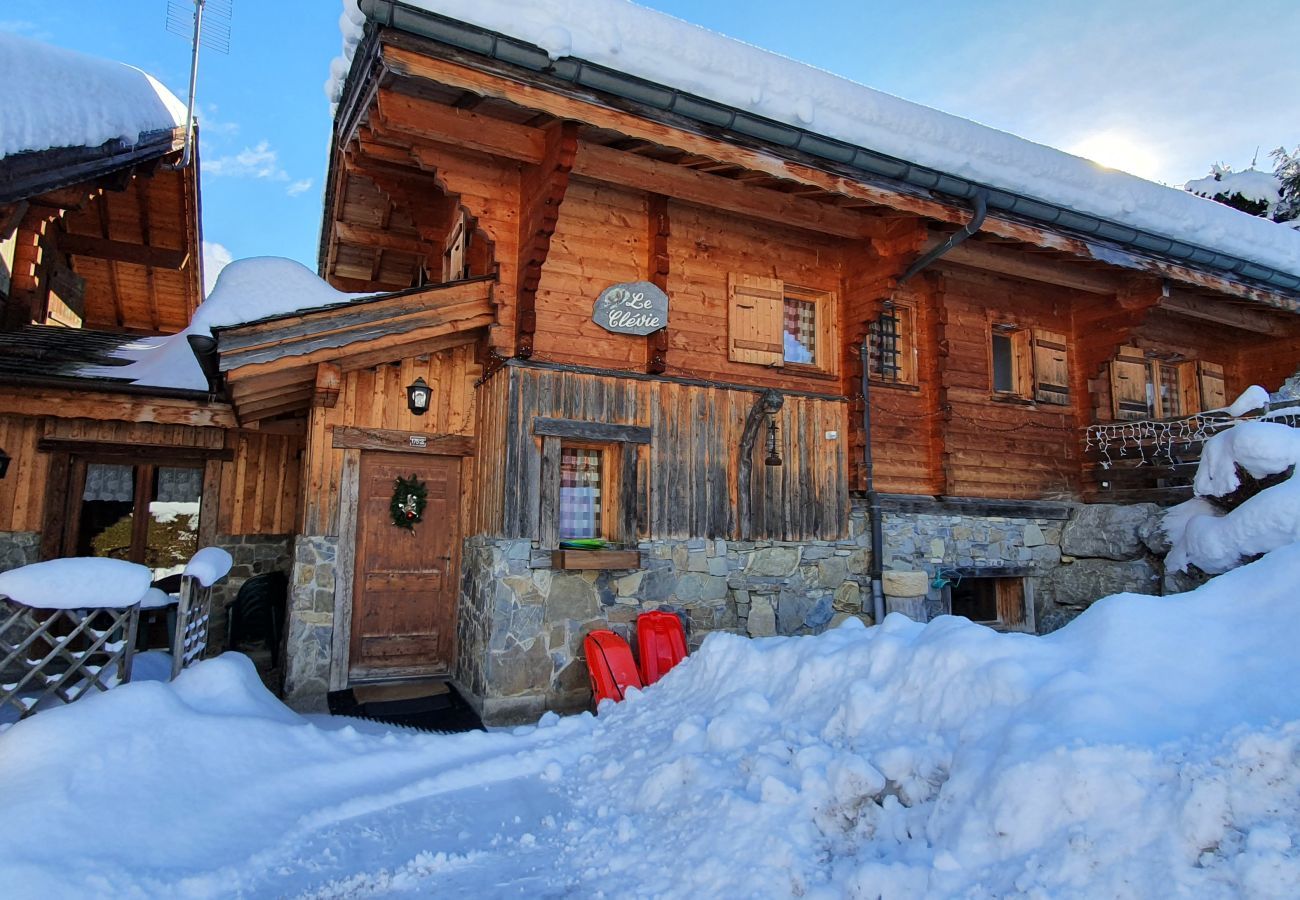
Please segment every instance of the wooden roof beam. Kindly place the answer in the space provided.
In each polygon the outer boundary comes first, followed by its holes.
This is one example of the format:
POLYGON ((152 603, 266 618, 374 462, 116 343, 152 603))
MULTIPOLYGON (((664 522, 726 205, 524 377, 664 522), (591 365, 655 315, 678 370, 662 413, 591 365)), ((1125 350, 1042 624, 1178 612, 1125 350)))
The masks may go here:
POLYGON ((545 137, 542 131, 508 123, 463 109, 458 109, 413 97, 388 89, 381 89, 377 95, 379 131, 401 133, 423 141, 449 145, 533 164, 540 164, 545 157, 545 137))
POLYGON ((377 227, 339 221, 334 224, 336 238, 344 243, 385 250, 394 250, 425 257, 436 250, 431 244, 414 235, 402 235, 393 233, 377 227))
POLYGON ((155 247, 148 245, 78 234, 67 234, 60 237, 60 248, 72 254, 169 270, 182 270, 189 261, 189 254, 187 250, 155 247))
POLYGON ((1095 294, 1114 295, 1123 279, 1113 274, 1085 269, 1067 259, 1059 259, 1054 262, 1048 262, 1025 254, 985 245, 982 241, 966 241, 943 255, 935 265, 959 265, 1069 288, 1095 294))
POLYGON ((535 300, 542 271, 569 182, 579 144, 576 125, 570 121, 550 126, 546 134, 546 157, 539 165, 525 169, 522 174, 520 201, 516 354, 523 359, 531 356, 536 323, 535 300))
POLYGON ((861 214, 816 201, 755 187, 726 178, 581 141, 574 165, 574 174, 600 181, 636 188, 651 193, 662 193, 680 200, 717 208, 749 217, 843 237, 866 238, 881 233, 878 222, 861 214))
POLYGON ((1234 304, 1221 300, 1213 300, 1175 289, 1159 301, 1158 308, 1184 317, 1202 320, 1238 329, 1266 335, 1275 336, 1283 333, 1281 323, 1276 317, 1255 309, 1234 304))

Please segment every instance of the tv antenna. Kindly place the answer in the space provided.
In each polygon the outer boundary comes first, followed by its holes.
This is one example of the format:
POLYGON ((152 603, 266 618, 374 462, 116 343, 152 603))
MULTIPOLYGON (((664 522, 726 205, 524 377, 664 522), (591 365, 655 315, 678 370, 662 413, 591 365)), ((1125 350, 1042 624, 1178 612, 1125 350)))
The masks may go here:
POLYGON ((198 61, 201 46, 225 54, 229 54, 231 38, 231 22, 234 0, 167 0, 166 27, 169 32, 191 38, 192 50, 188 97, 185 142, 181 160, 170 168, 182 169, 188 166, 192 156, 198 61))

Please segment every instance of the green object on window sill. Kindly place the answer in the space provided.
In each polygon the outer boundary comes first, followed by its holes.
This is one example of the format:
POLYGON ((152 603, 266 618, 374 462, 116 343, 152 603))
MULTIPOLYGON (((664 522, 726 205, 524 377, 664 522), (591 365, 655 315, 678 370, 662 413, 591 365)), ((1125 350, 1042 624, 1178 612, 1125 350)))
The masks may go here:
POLYGON ((573 550, 604 550, 608 545, 604 539, 596 538, 584 538, 582 539, 569 539, 560 541, 558 546, 562 549, 573 550))

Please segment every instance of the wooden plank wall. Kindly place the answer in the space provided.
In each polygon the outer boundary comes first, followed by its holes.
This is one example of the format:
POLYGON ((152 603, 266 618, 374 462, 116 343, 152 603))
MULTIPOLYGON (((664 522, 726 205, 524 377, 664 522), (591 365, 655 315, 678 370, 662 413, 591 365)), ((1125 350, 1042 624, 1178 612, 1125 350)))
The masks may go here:
POLYGON ((40 531, 43 525, 44 503, 49 466, 49 455, 37 452, 37 443, 42 434, 42 419, 13 416, 0 416, 0 446, 12 459, 8 474, 0 483, 0 531, 40 531))
POLYGON ((225 434, 224 429, 178 425, 164 425, 149 423, 93 420, 89 419, 58 419, 50 418, 45 426, 44 437, 53 439, 160 447, 220 449, 224 446, 225 434))
MULTIPOLYGON (((513 366, 506 371, 513 384, 506 401, 505 421, 515 426, 509 431, 501 532, 510 537, 536 537, 538 533, 540 440, 532 434, 533 418, 548 417, 651 427, 652 444, 639 452, 638 473, 644 537, 737 537, 736 491, 737 451, 746 418, 758 394, 753 391, 513 366)), ((783 467, 765 468, 766 428, 761 433, 755 455, 753 504, 757 537, 792 540, 841 538, 847 529, 848 508, 845 431, 846 402, 789 395, 777 418, 783 467), (838 432, 838 439, 826 440, 826 431, 838 432)), ((500 385, 492 385, 498 397, 493 408, 499 406, 500 385)), ((506 372, 493 380, 505 382, 506 372)))
POLYGON ((960 496, 1024 499, 1050 497, 1078 490, 1080 478, 1079 457, 1081 450, 1075 407, 995 401, 992 391, 989 324, 1002 321, 1027 328, 1038 327, 1069 334, 1071 328, 1068 290, 952 268, 943 276, 938 344, 943 354, 940 369, 944 408, 943 453, 944 493, 960 496))
POLYGON ((304 440, 302 435, 265 434, 254 431, 239 431, 228 434, 227 446, 233 453, 233 459, 220 464, 219 501, 217 534, 284 534, 296 532, 299 519, 300 486, 304 440))
MULTIPOLYGON (((302 533, 312 535, 337 534, 339 482, 344 451, 332 447, 332 430, 337 426, 354 426, 433 434, 474 434, 475 381, 481 373, 473 345, 467 344, 424 357, 407 358, 395 363, 345 373, 335 407, 314 406, 311 412, 303 476, 304 508, 302 533), (406 406, 406 387, 420 376, 433 387, 433 401, 427 414, 415 417, 406 406)), ((470 496, 472 484, 463 474, 463 492, 470 496)))
POLYGON ((501 369, 475 390, 475 411, 478 451, 473 463, 474 495, 466 516, 466 534, 503 535, 507 492, 515 488, 508 486, 507 474, 516 461, 507 457, 508 435, 511 425, 511 369, 501 369))

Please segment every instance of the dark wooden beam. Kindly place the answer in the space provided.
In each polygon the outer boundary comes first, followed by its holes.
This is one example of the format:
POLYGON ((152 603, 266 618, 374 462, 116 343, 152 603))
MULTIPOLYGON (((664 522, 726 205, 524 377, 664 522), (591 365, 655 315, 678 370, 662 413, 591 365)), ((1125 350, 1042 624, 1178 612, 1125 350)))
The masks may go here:
POLYGON ((350 223, 340 221, 335 223, 335 233, 338 240, 345 243, 382 250, 392 250, 422 256, 427 256, 436 249, 431 244, 416 236, 395 234, 377 227, 350 223))
POLYGON ((1198 296, 1183 291, 1173 290, 1159 301, 1159 308, 1184 317, 1202 320, 1238 329, 1266 335, 1278 335, 1282 333, 1282 324, 1279 319, 1257 309, 1231 303, 1222 299, 1216 300, 1198 296))
POLYGON ((189 255, 187 250, 154 247, 130 242, 76 234, 61 235, 60 248, 71 254, 141 265, 170 270, 180 270, 186 265, 189 255))
MULTIPOLYGON (((667 197, 661 194, 650 194, 647 199, 648 241, 648 280, 662 290, 667 291, 670 260, 668 245, 670 234, 670 224, 667 197)), ((650 374, 661 374, 667 370, 668 328, 666 327, 647 335, 647 354, 646 371, 650 374)))
POLYGON ((333 431, 332 446, 337 449, 353 449, 407 452, 431 455, 472 456, 476 454, 477 438, 471 435, 411 432, 383 429, 348 427, 335 427, 333 431))
POLYGON ((580 440, 641 444, 649 444, 651 440, 651 428, 647 426, 619 425, 597 422, 539 417, 533 420, 533 433, 538 436, 548 436, 580 440))

